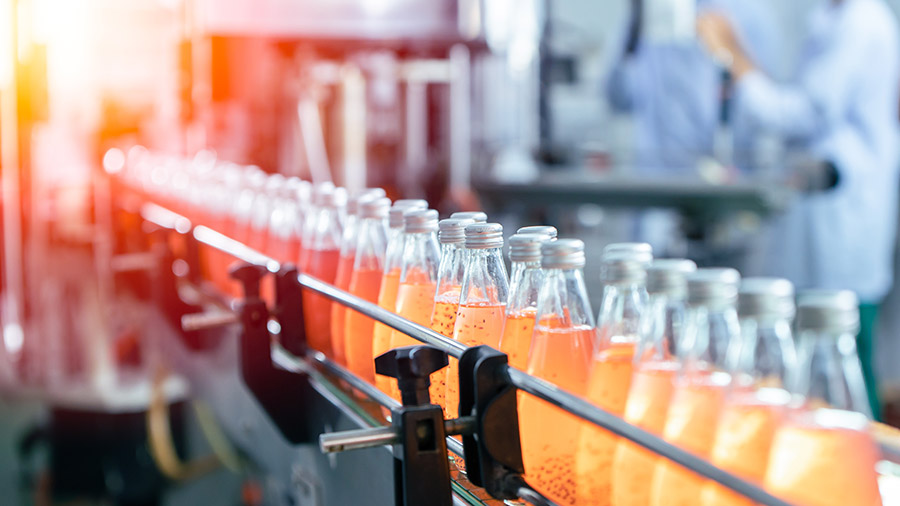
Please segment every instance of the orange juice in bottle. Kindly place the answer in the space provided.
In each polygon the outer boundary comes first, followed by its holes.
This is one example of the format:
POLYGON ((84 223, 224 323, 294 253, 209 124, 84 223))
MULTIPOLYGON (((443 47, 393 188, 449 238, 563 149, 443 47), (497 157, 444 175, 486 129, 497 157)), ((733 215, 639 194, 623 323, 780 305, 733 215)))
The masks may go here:
POLYGON ((798 299, 797 321, 799 366, 791 386, 797 396, 805 401, 799 409, 790 412, 775 434, 764 481, 765 487, 773 494, 795 504, 814 506, 860 505, 875 506, 882 505, 875 466, 881 455, 869 432, 870 409, 855 344, 855 336, 859 328, 858 298, 850 291, 817 291, 803 294, 798 299))
MULTIPOLYGON (((319 208, 310 241, 306 249, 307 253, 305 272, 310 275, 327 283, 334 283, 338 266, 340 241, 342 233, 342 226, 339 215, 342 204, 339 200, 338 191, 320 194, 319 208)), ((310 290, 303 290, 302 295, 305 328, 307 341, 312 348, 320 351, 332 358, 333 352, 331 337, 330 300, 325 297, 310 290)))
POLYGON ((533 334, 537 309, 537 299, 543 275, 540 263, 541 258, 540 253, 541 244, 552 239, 546 234, 518 233, 509 239, 511 269, 510 292, 503 334, 500 341, 500 350, 508 355, 510 365, 523 370, 527 367, 527 360, 533 334))
MULTIPOLYGON (((347 201, 337 272, 334 283, 336 287, 342 290, 348 290, 355 258, 357 237, 359 230, 359 206, 362 201, 383 197, 386 193, 381 189, 369 188, 362 190, 347 201)), ((346 365, 346 359, 344 325, 345 316, 347 308, 340 303, 332 302, 330 312, 334 358, 339 364, 346 365)))
MULTIPOLYGON (((770 450, 776 429, 780 424, 791 396, 785 389, 788 372, 796 368, 796 357, 791 330, 791 321, 794 315, 794 289, 789 281, 781 279, 752 278, 743 280, 739 291, 738 308, 741 330, 740 339, 735 342, 735 351, 731 352, 732 386, 726 397, 721 415, 710 460, 719 467, 751 482, 761 483, 767 468, 770 450)), ((707 482, 703 496, 703 505, 750 506, 753 502, 726 488, 712 482, 707 482)))
MULTIPOLYGON (((509 291, 506 270, 502 256, 503 238, 502 225, 495 223, 473 223, 465 227, 465 265, 458 311, 454 324, 453 339, 467 346, 487 345, 498 348, 504 325, 506 303, 509 291)), ((459 417, 459 361, 451 357, 446 376, 446 409, 450 417, 459 417)))
MULTIPOLYGON (((688 308, 683 339, 680 345, 684 365, 675 380, 675 389, 671 399, 662 438, 673 444, 704 458, 708 458, 712 450, 718 420, 723 404, 726 391, 731 382, 731 376, 727 371, 726 357, 729 345, 737 340, 740 332, 735 306, 740 275, 735 269, 699 269, 687 277, 687 300, 688 308)), ((669 460, 661 459, 657 462, 651 487, 651 504, 655 506, 671 505, 676 506, 696 505, 700 503, 705 480, 669 460)))
MULTIPOLYGON (((675 344, 680 342, 685 314, 686 274, 696 270, 696 265, 688 260, 667 260, 655 260, 647 269, 646 286, 649 298, 646 314, 646 323, 641 332, 642 336, 634 357, 635 365, 623 418, 630 423, 657 435, 662 436, 670 400, 674 389, 674 377, 680 366, 675 354, 675 344)), ((647 506, 650 501, 649 484, 652 479, 657 458, 654 454, 624 439, 620 439, 617 443, 612 465, 611 504, 615 506, 647 506)))
POLYGON ((321 213, 323 209, 323 204, 329 201, 336 201, 337 197, 333 195, 335 191, 334 185, 329 182, 317 184, 313 187, 311 201, 310 205, 303 218, 301 241, 302 246, 298 254, 297 263, 298 270, 305 273, 307 270, 311 251, 311 247, 314 237, 318 231, 318 224, 321 213))
MULTIPOLYGON (((594 352, 595 330, 594 321, 583 279, 584 245, 580 240, 561 239, 542 243, 542 266, 544 277, 539 294, 535 329, 526 372, 577 395, 585 394, 591 360, 594 352)), ((520 431, 523 459, 528 483, 557 503, 563 505, 576 505, 575 455, 581 419, 530 395, 522 394, 519 406, 520 431)))
MULTIPOLYGON (((601 268, 604 291, 597 321, 598 335, 598 345, 592 363, 587 392, 587 399, 604 410, 618 416, 623 416, 632 378, 634 353, 638 343, 647 302, 647 295, 645 287, 646 265, 643 255, 628 250, 615 250, 603 256, 601 268)), ((618 438, 607 431, 585 422, 581 425, 576 463, 578 505, 609 505, 611 494, 612 464, 618 438)))
MULTIPOLYGON (((452 340, 455 321, 459 307, 460 293, 464 271, 465 241, 465 226, 476 222, 470 219, 451 219, 440 220, 438 237, 441 244, 441 256, 439 270, 439 278, 435 295, 435 302, 431 320, 431 329, 452 340)), ((438 383, 437 396, 432 396, 432 403, 441 405, 445 412, 445 417, 452 418, 456 416, 446 411, 446 372, 436 380, 432 378, 432 385, 438 383)))
MULTIPOLYGON (((405 239, 400 282, 397 295, 396 308, 397 314, 415 323, 426 326, 430 326, 434 303, 434 296, 436 289, 440 252, 436 234, 438 222, 438 213, 434 210, 413 210, 404 214, 404 223, 405 239)), ((391 330, 389 349, 415 345, 420 342, 397 330, 391 330)), ((436 380, 443 371, 437 371, 433 376, 429 390, 432 399, 438 395, 439 384, 436 380)), ((400 403, 401 397, 396 381, 392 381, 390 394, 400 403)))
MULTIPOLYGON (((408 211, 427 208, 427 203, 423 200, 402 200, 395 202, 389 213, 388 241, 385 256, 385 266, 378 296, 378 306, 391 311, 396 311, 396 300, 399 287, 405 239, 403 214, 408 211)), ((391 328, 376 321, 373 328, 372 345, 372 358, 376 357, 386 352, 390 349, 391 328)), ((376 386, 383 392, 390 395, 391 387, 391 378, 375 375, 376 386)), ((371 368, 374 372, 374 363, 371 368)))
MULTIPOLYGON (((354 266, 350 277, 349 292, 369 302, 377 303, 385 262, 387 243, 387 216, 391 202, 386 197, 363 201, 359 205, 359 232, 356 239, 354 266)), ((374 384, 375 378, 372 351, 372 340, 375 321, 368 317, 352 309, 346 309, 344 316, 344 346, 348 370, 374 384)))

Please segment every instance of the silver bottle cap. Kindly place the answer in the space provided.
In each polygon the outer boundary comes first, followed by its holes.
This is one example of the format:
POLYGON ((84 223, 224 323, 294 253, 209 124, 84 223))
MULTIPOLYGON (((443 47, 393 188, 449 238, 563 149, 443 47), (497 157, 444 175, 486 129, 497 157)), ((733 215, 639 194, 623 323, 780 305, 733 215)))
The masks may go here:
POLYGON ((544 242, 541 246, 541 264, 544 269, 579 269, 584 267, 585 263, 584 244, 581 240, 575 239, 558 239, 558 240, 544 242))
POLYGON ((438 211, 431 209, 416 209, 405 213, 403 216, 405 233, 424 233, 436 231, 438 226, 438 211))
POLYGON ((468 249, 482 249, 503 248, 503 226, 497 223, 482 223, 476 222, 466 226, 465 231, 465 247, 468 249))
POLYGON ((555 227, 551 226, 528 226, 519 228, 516 234, 536 234, 545 235, 551 238, 555 239, 558 235, 558 231, 555 227))
POLYGON ((487 217, 486 213, 482 212, 457 212, 451 214, 450 218, 455 219, 470 219, 477 223, 487 223, 487 217))
POLYGON ((741 318, 761 318, 792 319, 795 314, 794 291, 792 283, 784 279, 774 278, 747 278, 742 281, 739 288, 738 303, 738 313, 741 318))
POLYGON ((476 223, 470 219, 451 219, 441 220, 438 225, 439 229, 438 237, 441 244, 465 244, 466 239, 465 230, 468 225, 476 223))
POLYGON ((359 216, 363 219, 382 219, 387 218, 391 205, 390 199, 385 197, 368 199, 359 202, 359 216))
POLYGON ((647 243, 614 243, 606 246, 603 251, 603 257, 614 254, 630 254, 638 261, 648 265, 653 261, 653 253, 652 246, 647 243))
POLYGON ((601 264, 601 279, 604 284, 644 284, 646 279, 646 265, 639 256, 637 256, 630 252, 611 252, 604 255, 601 264))
POLYGON ((687 276, 687 304, 694 306, 700 306, 704 305, 718 308, 730 306, 734 306, 736 302, 740 280, 740 275, 737 270, 729 268, 702 268, 687 276))
POLYGON ((646 287, 649 294, 659 294, 664 295, 674 300, 682 300, 686 297, 687 287, 686 275, 697 271, 696 264, 692 261, 684 259, 661 259, 653 261, 647 269, 646 287))
POLYGON ((386 192, 380 188, 366 188, 354 193, 352 197, 348 199, 346 211, 348 215, 356 215, 358 211, 360 203, 365 200, 371 200, 386 196, 386 192))
POLYGON ((541 247, 543 243, 552 239, 549 235, 537 233, 524 233, 520 232, 509 238, 509 254, 511 262, 538 262, 542 260, 541 247))
POLYGON ((856 334, 859 329, 859 300, 855 293, 850 291, 837 291, 818 290, 803 292, 798 296, 797 311, 797 326, 798 332, 807 331, 823 332, 833 334, 856 334))
POLYGON ((405 212, 412 210, 423 209, 427 209, 427 203, 423 200, 399 200, 394 203, 389 212, 389 228, 398 229, 404 227, 404 222, 403 217, 405 212))

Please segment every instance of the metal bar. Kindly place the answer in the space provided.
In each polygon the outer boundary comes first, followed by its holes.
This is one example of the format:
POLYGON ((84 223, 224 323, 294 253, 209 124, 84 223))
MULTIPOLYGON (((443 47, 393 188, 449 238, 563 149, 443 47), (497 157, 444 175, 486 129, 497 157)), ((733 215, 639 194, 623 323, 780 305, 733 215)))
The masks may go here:
POLYGON ((212 247, 228 254, 238 260, 251 264, 265 267, 271 272, 278 272, 281 266, 279 262, 247 246, 240 242, 204 226, 195 226, 193 233, 194 238, 199 242, 212 247))
POLYGON ((385 427, 361 429, 357 430, 343 431, 338 433, 322 434, 319 439, 319 444, 320 448, 323 453, 331 453, 340 452, 357 449, 362 449, 380 446, 394 445, 402 442, 395 428, 389 426, 385 427))
POLYGON ((514 368, 507 367, 508 376, 511 383, 521 390, 533 395, 583 419, 643 447, 676 463, 706 478, 714 481, 756 502, 770 506, 791 506, 790 504, 770 494, 761 488, 713 465, 707 461, 673 445, 654 435, 630 424, 621 419, 550 383, 529 375, 514 368))

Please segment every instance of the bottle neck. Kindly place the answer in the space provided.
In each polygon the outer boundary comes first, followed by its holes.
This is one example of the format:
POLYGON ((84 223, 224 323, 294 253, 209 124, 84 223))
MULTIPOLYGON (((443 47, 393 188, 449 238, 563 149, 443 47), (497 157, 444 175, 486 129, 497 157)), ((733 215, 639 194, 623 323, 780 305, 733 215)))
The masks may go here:
POLYGON ((358 231, 355 240, 355 250, 354 270, 384 270, 387 245, 387 232, 385 224, 385 220, 376 218, 367 218, 359 220, 358 231))
POLYGON ((641 330, 642 318, 647 308, 647 293, 642 283, 623 283, 621 284, 609 284, 605 286, 599 314, 597 319, 601 348, 616 343, 638 343, 641 330))
POLYGON ((733 306, 723 306, 719 305, 712 307, 702 306, 688 306, 686 315, 684 336, 679 351, 686 371, 728 371, 728 350, 731 343, 740 338, 740 328, 736 312, 733 306))
POLYGON ((341 245, 341 256, 352 256, 356 247, 356 240, 359 229, 359 220, 356 214, 350 214, 345 217, 341 245))
POLYGON ((856 336, 850 333, 831 333, 808 331, 800 331, 799 336, 799 366, 795 377, 791 382, 792 392, 803 396, 809 405, 816 406, 826 405, 836 409, 859 412, 871 418, 871 410, 869 406, 865 383, 856 347, 856 336))
POLYGON ((385 272, 389 272, 393 270, 399 270, 402 265, 404 246, 406 236, 405 235, 402 228, 389 228, 387 234, 387 244, 385 256, 385 272))
POLYGON ((522 312, 527 310, 536 311, 538 299, 538 294, 543 278, 543 272, 539 261, 535 262, 513 262, 511 268, 510 294, 507 309, 508 313, 522 312))
POLYGON ((341 241, 343 228, 339 216, 338 209, 331 207, 322 207, 318 211, 311 237, 310 249, 315 250, 324 250, 339 249, 341 241))
POLYGON ((595 322, 585 286, 582 269, 544 269, 544 277, 538 297, 537 324, 543 326, 565 328, 595 328, 595 322))
POLYGON ((471 304, 502 305, 507 303, 509 295, 508 279, 505 264, 503 260, 501 248, 491 248, 487 249, 467 249, 465 255, 465 267, 461 293, 460 304, 471 304))
POLYGON ((678 354, 678 347, 683 338, 686 314, 686 307, 682 298, 672 298, 660 292, 649 296, 641 333, 642 337, 635 356, 636 361, 668 362, 675 361, 678 354))
POLYGON ((411 233, 405 233, 401 271, 401 283, 437 283, 439 262, 440 262, 440 248, 435 231, 431 232, 411 233))
POLYGON ((755 387, 786 387, 789 371, 796 369, 796 353, 789 319, 765 317, 763 318, 742 318, 740 322, 741 338, 731 345, 738 349, 728 351, 733 363, 729 365, 740 384, 755 387))
POLYGON ((441 297, 444 294, 452 293, 456 295, 448 297, 456 302, 459 302, 459 295, 464 275, 464 262, 465 250, 461 244, 451 243, 451 244, 441 244, 441 255, 439 271, 439 280, 437 290, 437 297, 441 297))

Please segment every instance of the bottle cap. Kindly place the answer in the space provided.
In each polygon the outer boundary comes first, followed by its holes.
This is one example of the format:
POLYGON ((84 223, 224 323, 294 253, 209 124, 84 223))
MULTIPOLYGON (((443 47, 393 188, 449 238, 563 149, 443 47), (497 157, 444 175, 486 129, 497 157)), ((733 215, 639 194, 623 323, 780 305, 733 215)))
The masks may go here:
POLYGON ((554 239, 558 237, 558 232, 556 228, 552 226, 528 226, 519 228, 516 234, 536 234, 545 235, 549 237, 554 239))
POLYGON ((584 244, 581 240, 575 239, 559 239, 555 241, 548 241, 541 244, 541 264, 544 269, 579 269, 584 267, 585 263, 584 244))
POLYGON ((364 200, 369 200, 387 196, 384 190, 380 188, 365 188, 354 193, 352 197, 348 199, 346 211, 348 215, 357 215, 360 203, 364 200))
POLYGON ((647 271, 646 287, 649 294, 662 294, 674 300, 682 300, 686 297, 687 285, 686 276, 697 269, 696 264, 692 261, 684 259, 662 259, 655 260, 648 266, 647 271))
POLYGON ((385 197, 367 199, 360 202, 358 212, 360 218, 365 219, 382 219, 387 218, 391 203, 390 199, 385 197))
POLYGON ((431 209, 417 209, 410 210, 403 215, 405 233, 425 233, 437 230, 438 222, 438 211, 431 209))
POLYGON ((731 306, 736 303, 740 275, 737 270, 729 268, 704 268, 687 275, 687 304, 694 306, 706 305, 718 307, 731 306))
POLYGON ((798 298, 797 309, 797 331, 806 331, 825 332, 833 334, 856 334, 859 329, 859 300, 855 293, 850 291, 837 291, 816 290, 801 293, 798 298))
POLYGON ((466 226, 465 231, 465 247, 468 249, 482 249, 503 248, 503 226, 497 223, 482 223, 476 222, 466 226))
POLYGON ((409 210, 423 209, 427 209, 427 202, 423 200, 400 200, 395 202, 389 213, 389 228, 398 229, 404 227, 404 222, 403 217, 405 212, 409 210))
POLYGON ((794 290, 792 283, 784 279, 774 278, 747 278, 742 281, 739 288, 738 303, 738 313, 741 318, 765 318, 792 319, 795 313, 794 290))
POLYGON ((440 220, 439 225, 439 230, 438 237, 441 244, 464 244, 466 239, 465 230, 468 225, 476 223, 470 219, 451 219, 440 220))
POLYGON ((648 265, 653 261, 653 253, 652 246, 647 243, 614 243, 606 246, 603 251, 603 257, 614 254, 618 255, 623 254, 627 254, 631 255, 638 261, 648 265))
POLYGON ((646 279, 646 269, 647 265, 637 256, 630 252, 613 252, 604 254, 601 264, 601 279, 604 284, 644 284, 646 279))
POLYGON ((542 259, 541 250, 542 243, 552 239, 549 235, 538 233, 524 233, 520 232, 509 238, 509 253, 511 262, 538 262, 542 259))
POLYGON ((487 217, 486 213, 482 212, 457 212, 451 214, 450 218, 455 219, 470 219, 477 223, 487 223, 487 217))

